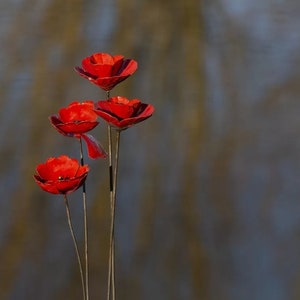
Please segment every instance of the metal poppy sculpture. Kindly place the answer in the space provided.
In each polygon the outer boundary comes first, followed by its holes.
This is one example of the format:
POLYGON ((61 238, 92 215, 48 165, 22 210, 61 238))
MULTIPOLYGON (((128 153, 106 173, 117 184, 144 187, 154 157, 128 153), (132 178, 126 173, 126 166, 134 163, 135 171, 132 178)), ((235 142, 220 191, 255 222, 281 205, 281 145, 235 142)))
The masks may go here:
POLYGON ((81 166, 77 160, 69 157, 66 155, 60 155, 62 156, 48 158, 45 162, 37 165, 36 169, 36 173, 34 176, 36 183, 45 191, 54 194, 68 194, 78 189, 85 181, 89 171, 89 167, 86 165, 81 166))
POLYGON ((87 79, 91 82, 98 86, 105 91, 109 91, 113 89, 116 85, 123 81, 131 75, 137 70, 138 65, 136 61, 132 59, 125 59, 123 55, 112 55, 105 53, 95 53, 87 57, 82 60, 82 67, 75 67, 75 70, 83 77, 87 79))
POLYGON ((97 140, 91 135, 87 133, 96 127, 99 123, 97 120, 97 115, 94 111, 94 104, 92 100, 87 100, 81 103, 77 101, 72 102, 66 107, 60 109, 58 113, 50 116, 49 119, 53 127, 60 133, 65 136, 70 137, 75 137, 81 141, 81 137, 85 141, 87 148, 89 157, 94 159, 98 158, 102 158, 106 157, 106 153, 97 140))
POLYGON ((98 101, 95 105, 95 111, 97 114, 99 116, 112 126, 119 130, 124 130, 151 117, 154 111, 154 107, 152 105, 143 103, 138 99, 134 99, 130 100, 124 97, 117 96, 104 101, 98 101))
POLYGON ((115 241, 114 237, 116 197, 120 140, 120 135, 122 131, 151 117, 154 112, 154 107, 150 104, 143 103, 138 99, 130 100, 122 96, 109 97, 111 90, 117 85, 133 74, 137 70, 138 64, 134 59, 126 59, 121 55, 111 55, 107 53, 95 53, 82 60, 81 67, 75 67, 76 71, 82 76, 105 91, 108 99, 98 101, 86 100, 82 102, 74 101, 67 106, 60 109, 57 114, 53 114, 49 118, 51 124, 62 135, 78 139, 80 143, 80 164, 77 160, 64 155, 48 158, 45 163, 38 164, 34 177, 35 181, 44 191, 54 194, 62 194, 65 202, 68 222, 75 249, 81 277, 83 300, 89 300, 89 274, 88 251, 88 222, 87 218, 86 179, 90 168, 84 162, 82 146, 82 140, 86 143, 88 155, 91 159, 106 158, 107 154, 98 141, 88 132, 92 130, 99 124, 98 117, 102 118, 107 124, 108 134, 109 182, 110 194, 111 220, 108 265, 107 300, 116 300, 115 267, 115 241), (67 195, 75 191, 82 187, 84 226, 84 257, 85 269, 82 265, 82 260, 73 228, 67 195), (112 129, 116 135, 113 143, 112 129), (113 152, 113 144, 116 146, 113 152))

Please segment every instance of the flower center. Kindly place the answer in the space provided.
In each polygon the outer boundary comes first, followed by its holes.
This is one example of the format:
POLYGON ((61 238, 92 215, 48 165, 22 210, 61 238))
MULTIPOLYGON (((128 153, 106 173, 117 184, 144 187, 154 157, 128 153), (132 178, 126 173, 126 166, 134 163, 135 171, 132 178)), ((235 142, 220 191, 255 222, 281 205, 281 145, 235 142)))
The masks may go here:
POLYGON ((58 180, 60 181, 67 180, 70 178, 68 176, 64 177, 62 176, 58 176, 58 180))

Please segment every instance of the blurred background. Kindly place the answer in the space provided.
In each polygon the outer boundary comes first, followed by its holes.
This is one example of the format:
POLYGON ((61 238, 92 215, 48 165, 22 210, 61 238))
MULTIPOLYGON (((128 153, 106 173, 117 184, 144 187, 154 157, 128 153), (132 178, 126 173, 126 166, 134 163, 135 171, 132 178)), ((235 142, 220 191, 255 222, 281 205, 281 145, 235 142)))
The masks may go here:
MULTIPOLYGON (((300 2, 293 0, 280 1, 262 0, 184 0, 3 0, 0 4, 0 196, 0 300, 41 300, 81 299, 80 277, 65 214, 62 197, 44 193, 34 182, 33 175, 36 165, 51 156, 63 154, 78 157, 78 142, 59 135, 51 126, 47 117, 72 101, 105 99, 105 93, 76 74, 73 69, 85 57, 95 52, 122 54, 139 62, 139 69, 134 75, 113 89, 112 94, 135 98, 154 105, 156 110, 152 118, 122 133, 116 224, 116 254, 118 300, 287 300, 300 299, 300 83, 300 2)), ((107 274, 109 215, 107 160, 85 160, 92 168, 87 181, 90 237, 90 299, 105 299, 107 274)), ((80 248, 83 244, 81 192, 70 195, 70 204, 80 248)), ((107 148, 106 125, 102 122, 92 133, 107 148)))

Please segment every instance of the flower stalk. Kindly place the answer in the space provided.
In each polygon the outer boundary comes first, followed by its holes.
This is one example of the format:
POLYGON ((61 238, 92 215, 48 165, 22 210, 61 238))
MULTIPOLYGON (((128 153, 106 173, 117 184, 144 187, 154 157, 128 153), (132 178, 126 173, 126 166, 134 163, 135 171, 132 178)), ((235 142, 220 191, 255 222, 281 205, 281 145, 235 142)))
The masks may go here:
MULTIPOLYGON (((87 207, 86 192, 86 188, 85 181, 82 186, 82 192, 83 208, 84 228, 84 249, 85 269, 85 278, 86 300, 89 300, 89 269, 88 248, 88 226, 87 207)), ((81 166, 85 165, 84 164, 83 149, 82 143, 82 139, 80 136, 79 140, 80 144, 80 158, 81 166)))
MULTIPOLYGON (((109 260, 108 283, 107 300, 110 300, 110 293, 112 296, 112 300, 116 299, 115 266, 115 222, 116 202, 117 182, 118 172, 120 141, 120 130, 116 130, 115 156, 114 160, 112 176, 112 191, 110 192, 111 208, 111 221, 110 232, 109 255, 109 260)), ((111 145, 113 140, 110 140, 111 145)))
MULTIPOLYGON (((107 128, 108 136, 108 146, 109 166, 109 180, 110 196, 110 200, 111 220, 111 225, 112 227, 112 223, 113 199, 113 192, 114 188, 113 173, 112 152, 112 130, 110 125, 108 124, 107 128)), ((109 252, 108 269, 108 273, 107 294, 107 300, 110 300, 110 294, 112 287, 112 277, 113 271, 112 273, 113 259, 113 250, 111 242, 111 230, 110 232, 109 252)), ((107 92, 107 93, 109 97, 109 92, 107 92)))
MULTIPOLYGON (((114 250, 114 192, 115 186, 113 166, 112 151, 112 128, 110 124, 107 125, 108 143, 109 168, 109 179, 110 199, 111 221, 110 229, 109 244, 109 249, 108 272, 107 295, 107 300, 111 300, 111 291, 112 293, 112 298, 115 299, 115 272, 114 255, 115 257, 114 250)), ((110 91, 107 91, 107 99, 111 98, 110 97, 110 91)))
POLYGON ((83 296, 83 300, 87 300, 86 295, 86 289, 85 285, 83 269, 79 252, 78 245, 74 232, 72 222, 69 205, 67 196, 64 193, 64 199, 66 210, 67 217, 69 228, 73 242, 75 250, 79 268, 80 273, 81 281, 83 296))
POLYGON ((117 183, 119 158, 120 140, 120 130, 116 130, 116 139, 115 158, 114 162, 113 183, 112 203, 111 216, 110 242, 111 254, 111 266, 112 272, 111 270, 112 288, 112 300, 116 300, 116 294, 115 273, 115 223, 116 201, 117 183))

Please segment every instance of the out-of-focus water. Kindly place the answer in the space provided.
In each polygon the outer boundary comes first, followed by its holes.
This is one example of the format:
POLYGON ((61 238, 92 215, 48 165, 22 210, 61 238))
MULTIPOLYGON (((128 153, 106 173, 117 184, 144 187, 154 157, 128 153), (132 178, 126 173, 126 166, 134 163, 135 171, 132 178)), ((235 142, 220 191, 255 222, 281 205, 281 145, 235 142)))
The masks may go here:
MULTIPOLYGON (((64 153, 78 158, 78 142, 59 135, 50 125, 47 117, 74 100, 105 99, 105 93, 76 74, 73 69, 86 56, 94 52, 108 52, 136 59, 140 67, 135 74, 113 90, 112 95, 121 95, 154 104, 156 110, 151 119, 122 133, 116 228, 116 252, 118 299, 169 300, 276 300, 299 299, 300 262, 299 257, 300 195, 300 144, 298 140, 300 124, 300 74, 298 66, 300 55, 299 13, 300 5, 297 1, 244 1, 224 0, 202 1, 190 0, 140 1, 26 0, 6 1, 0 3, 0 106, 0 183, 0 298, 12 300, 43 299, 81 299, 80 280, 65 216, 63 201, 60 197, 43 193, 35 184, 32 177, 36 165, 48 157, 64 153)), ((87 183, 89 207, 91 299, 105 299, 106 292, 109 216, 107 161, 93 161, 86 159, 92 168, 87 183)), ((80 191, 71 196, 71 207, 77 235, 82 247, 82 216, 80 191)), ((103 123, 92 132, 107 148, 106 127, 103 123)))

